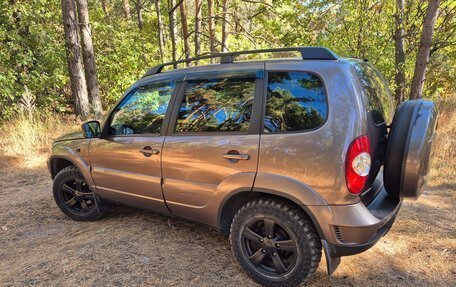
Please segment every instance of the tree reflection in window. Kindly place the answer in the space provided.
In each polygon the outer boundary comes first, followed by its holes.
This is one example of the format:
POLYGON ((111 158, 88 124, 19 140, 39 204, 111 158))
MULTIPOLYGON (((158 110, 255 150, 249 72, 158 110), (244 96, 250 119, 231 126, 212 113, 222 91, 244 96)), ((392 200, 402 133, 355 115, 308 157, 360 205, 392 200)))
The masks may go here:
POLYGON ((298 131, 312 129, 318 127, 323 124, 327 116, 327 101, 323 84, 319 78, 312 74, 304 72, 269 72, 268 77, 266 111, 264 121, 264 132, 298 131))
POLYGON ((162 124, 175 84, 173 83, 164 83, 151 86, 142 87, 130 93, 116 109, 116 110, 113 114, 111 124, 111 132, 115 135, 135 134, 156 133, 160 133, 162 124))
POLYGON ((368 98, 369 110, 375 124, 390 123, 392 119, 394 108, 390 92, 386 82, 383 78, 380 73, 376 71, 373 67, 366 63, 355 63, 354 66, 355 70, 359 77, 360 82, 367 97, 368 98))
POLYGON ((225 78, 221 79, 197 80, 188 82, 183 102, 181 103, 175 132, 246 132, 248 129, 252 108, 255 89, 255 78, 225 78))

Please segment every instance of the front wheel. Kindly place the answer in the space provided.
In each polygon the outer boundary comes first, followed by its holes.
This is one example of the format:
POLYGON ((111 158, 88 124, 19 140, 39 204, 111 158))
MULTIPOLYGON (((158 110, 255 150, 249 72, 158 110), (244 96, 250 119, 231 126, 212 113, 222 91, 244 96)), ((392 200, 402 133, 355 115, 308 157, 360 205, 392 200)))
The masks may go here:
POLYGON ((53 186, 53 193, 55 201, 59 208, 70 218, 77 221, 94 221, 102 217, 103 213, 107 209, 107 205, 98 198, 90 188, 76 167, 70 166, 61 170, 54 179, 53 186))
POLYGON ((273 198, 260 198, 252 201, 243 206, 234 217, 231 227, 230 239, 233 252, 244 271, 255 281, 264 286, 295 286, 310 279, 316 270, 321 258, 321 241, 312 222, 301 210, 285 201, 273 198))

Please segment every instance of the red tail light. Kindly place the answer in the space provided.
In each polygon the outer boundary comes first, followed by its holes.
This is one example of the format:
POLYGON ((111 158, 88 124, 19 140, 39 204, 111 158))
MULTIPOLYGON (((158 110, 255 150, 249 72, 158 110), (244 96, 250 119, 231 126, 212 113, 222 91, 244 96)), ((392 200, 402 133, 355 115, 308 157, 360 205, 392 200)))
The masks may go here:
POLYGON ((355 194, 359 194, 364 190, 367 179, 369 174, 371 163, 370 148, 370 144, 368 136, 362 136, 357 138, 351 143, 347 152, 345 167, 346 181, 348 189, 351 193, 355 194))

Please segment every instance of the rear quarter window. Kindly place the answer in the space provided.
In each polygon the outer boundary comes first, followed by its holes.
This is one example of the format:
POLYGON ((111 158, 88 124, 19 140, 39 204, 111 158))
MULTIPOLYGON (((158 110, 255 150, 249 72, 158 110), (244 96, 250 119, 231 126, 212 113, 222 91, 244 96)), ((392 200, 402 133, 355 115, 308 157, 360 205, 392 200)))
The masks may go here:
POLYGON ((368 101, 368 112, 370 113, 375 124, 378 125, 385 123, 390 125, 394 112, 394 108, 389 88, 385 80, 379 72, 369 64, 365 63, 354 63, 353 66, 359 78, 360 83, 368 101))
POLYGON ((320 127, 326 120, 328 111, 326 93, 323 83, 320 78, 313 74, 306 72, 286 72, 278 71, 278 72, 268 72, 266 109, 264 119, 264 132, 268 133, 285 132, 293 132, 311 130, 320 127))

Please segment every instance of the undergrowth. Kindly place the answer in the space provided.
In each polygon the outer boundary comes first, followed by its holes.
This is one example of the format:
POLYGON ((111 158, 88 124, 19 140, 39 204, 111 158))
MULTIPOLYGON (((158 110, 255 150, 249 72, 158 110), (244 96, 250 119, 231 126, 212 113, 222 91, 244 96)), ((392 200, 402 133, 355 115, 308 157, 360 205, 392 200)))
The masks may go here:
POLYGON ((67 117, 52 113, 47 113, 34 111, 32 112, 19 112, 10 120, 0 125, 0 153, 7 156, 20 157, 26 160, 38 155, 44 154, 48 152, 53 140, 61 135, 71 131, 77 130, 78 126, 74 118, 67 117))
POLYGON ((456 106, 456 100, 452 100, 440 105, 440 111, 437 130, 437 136, 435 141, 434 154, 431 162, 430 183, 434 185, 441 185, 448 184, 448 187, 456 188, 456 112, 455 114, 456 106))

